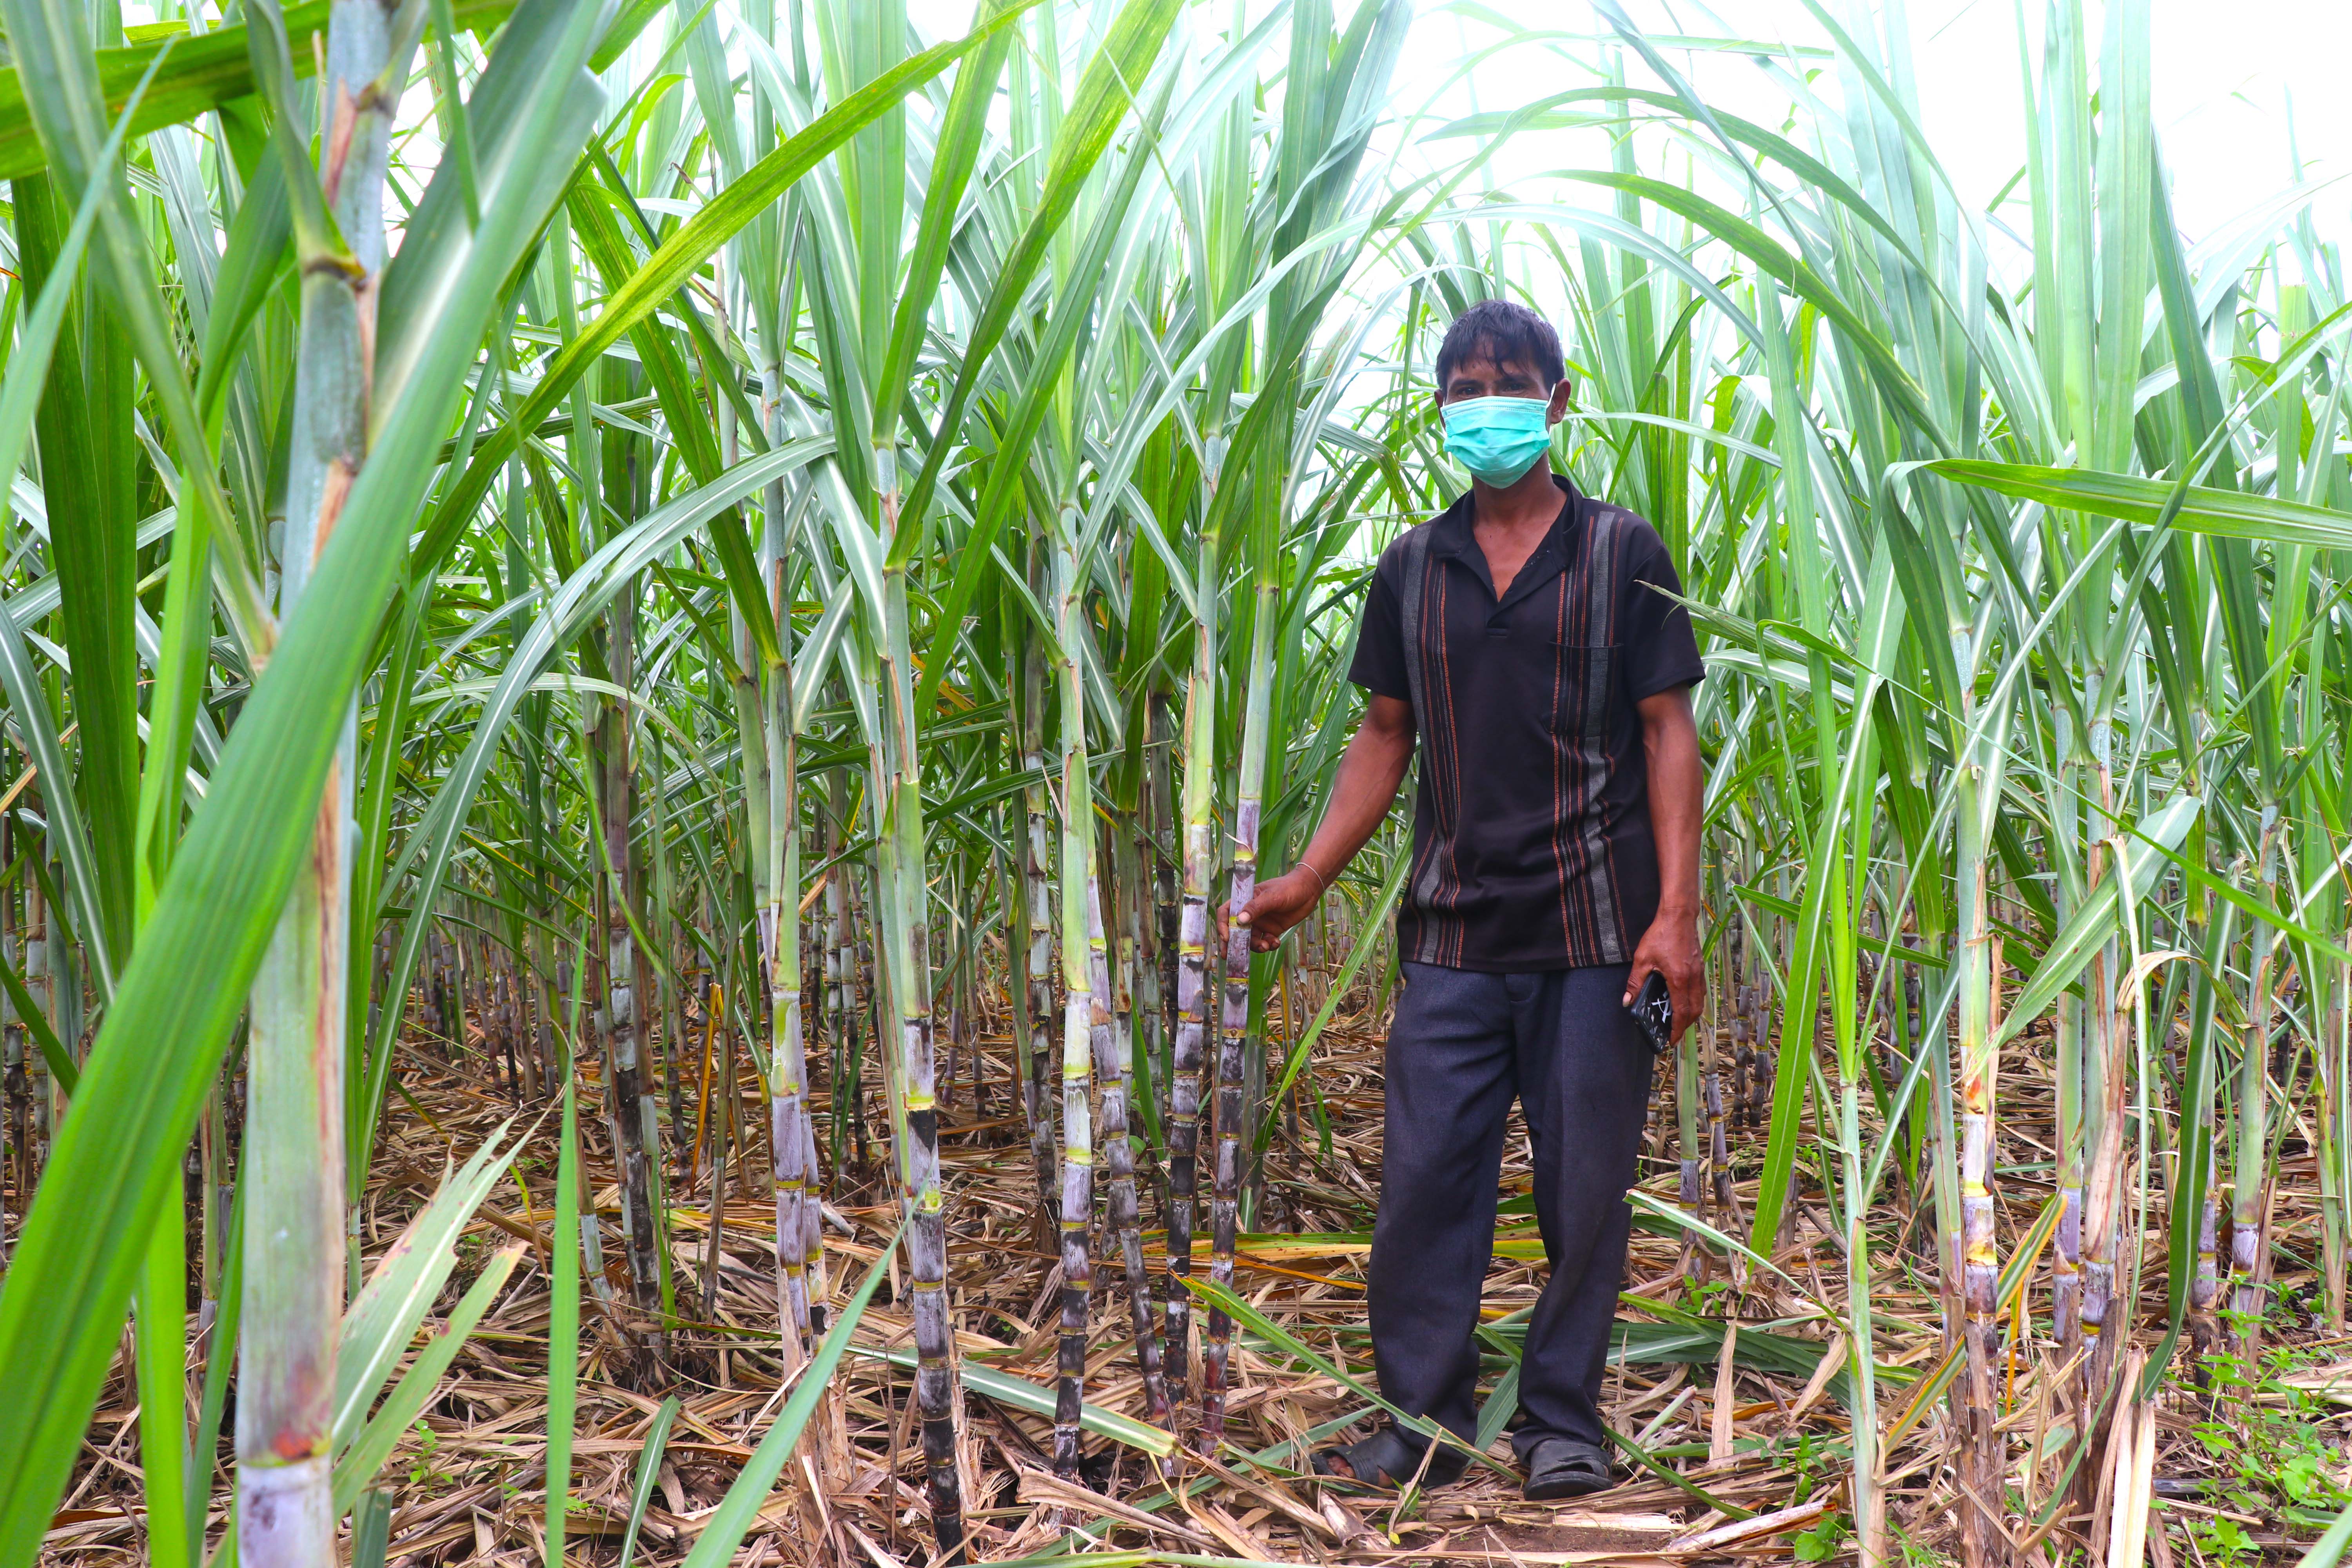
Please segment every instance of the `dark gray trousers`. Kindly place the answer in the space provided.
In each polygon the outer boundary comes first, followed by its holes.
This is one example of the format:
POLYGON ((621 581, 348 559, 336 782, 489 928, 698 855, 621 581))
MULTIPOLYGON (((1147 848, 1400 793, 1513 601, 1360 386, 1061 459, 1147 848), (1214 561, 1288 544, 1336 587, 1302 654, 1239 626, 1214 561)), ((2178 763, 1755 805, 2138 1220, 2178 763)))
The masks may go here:
POLYGON ((1517 1400, 1528 1419, 1513 1440, 1523 1461, 1538 1439, 1560 1435, 1607 1447, 1598 1405, 1632 1219, 1623 1194, 1634 1181, 1654 1060, 1648 1044, 1621 1003, 1628 965, 1501 975, 1407 963, 1385 1057, 1385 1137, 1381 1195, 1369 1268, 1370 1321, 1379 1386, 1389 1402, 1471 1439, 1475 1432, 1476 1323, 1493 1246, 1507 1115, 1515 1096, 1522 1105, 1533 1145, 1535 1208, 1551 1271, 1527 1328, 1517 1400))

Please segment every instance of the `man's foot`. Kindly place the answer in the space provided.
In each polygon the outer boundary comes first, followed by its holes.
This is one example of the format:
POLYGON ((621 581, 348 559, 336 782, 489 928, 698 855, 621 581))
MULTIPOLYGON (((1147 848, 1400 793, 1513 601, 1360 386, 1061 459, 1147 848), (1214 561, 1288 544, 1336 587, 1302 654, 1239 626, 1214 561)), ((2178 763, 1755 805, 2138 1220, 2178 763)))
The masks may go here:
POLYGON ((1428 1456, 1424 1471, 1423 1452, 1413 1448, 1391 1428, 1383 1427, 1367 1438, 1315 1453, 1311 1462, 1315 1473, 1369 1484, 1402 1488, 1419 1476, 1423 1488, 1447 1485, 1460 1479, 1467 1466, 1467 1456, 1446 1447, 1428 1456))
POLYGON ((1607 1489, 1612 1484, 1608 1454, 1599 1447, 1566 1436, 1548 1436, 1537 1442, 1527 1458, 1528 1475, 1523 1494, 1528 1500, 1554 1500, 1589 1495, 1607 1489))

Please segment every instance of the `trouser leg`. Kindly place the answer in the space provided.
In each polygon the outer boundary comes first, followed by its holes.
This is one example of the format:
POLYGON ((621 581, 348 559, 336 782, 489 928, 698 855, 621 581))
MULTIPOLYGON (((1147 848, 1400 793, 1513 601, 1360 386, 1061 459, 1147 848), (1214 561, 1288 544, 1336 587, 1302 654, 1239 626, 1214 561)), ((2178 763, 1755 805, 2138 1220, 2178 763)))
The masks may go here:
POLYGON ((1516 1003, 1521 1098, 1533 1144, 1535 1206, 1551 1271, 1528 1327, 1518 1395, 1528 1419, 1513 1440, 1523 1460, 1538 1439, 1557 1435, 1606 1446, 1599 1403, 1631 1226, 1631 1209, 1622 1197, 1635 1178, 1653 1062, 1648 1044, 1621 1004, 1627 965, 1580 968, 1541 976, 1543 985, 1516 1003))
MULTIPOLYGON (((1408 963, 1384 1060, 1385 1125, 1381 1197, 1369 1269, 1369 1311, 1376 1373, 1383 1397, 1410 1414, 1428 1416, 1466 1438, 1475 1434, 1477 1352, 1473 1336, 1492 1249, 1505 1121, 1517 1084, 1511 1014, 1504 977, 1408 963)), ((1411 1432, 1400 1433, 1416 1449, 1425 1441, 1411 1432)))

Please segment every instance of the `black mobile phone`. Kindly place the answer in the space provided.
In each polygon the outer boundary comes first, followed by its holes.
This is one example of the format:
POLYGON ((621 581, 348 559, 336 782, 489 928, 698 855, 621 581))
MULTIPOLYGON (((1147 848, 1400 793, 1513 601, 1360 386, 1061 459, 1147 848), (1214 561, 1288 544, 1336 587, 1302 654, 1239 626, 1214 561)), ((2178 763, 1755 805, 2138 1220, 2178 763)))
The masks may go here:
POLYGON ((1627 1009, 1646 1037, 1654 1054, 1663 1054, 1673 1040, 1673 1009, 1668 987, 1662 973, 1653 969, 1633 1002, 1627 1009))

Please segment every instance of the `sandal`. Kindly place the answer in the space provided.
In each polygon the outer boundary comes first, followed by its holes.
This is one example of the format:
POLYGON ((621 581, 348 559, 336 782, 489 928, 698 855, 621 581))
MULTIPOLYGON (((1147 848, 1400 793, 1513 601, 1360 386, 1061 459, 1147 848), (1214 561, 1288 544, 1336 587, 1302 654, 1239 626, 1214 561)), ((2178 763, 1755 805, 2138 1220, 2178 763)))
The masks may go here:
POLYGON ((1612 1483, 1609 1456, 1600 1447, 1567 1436, 1547 1436, 1535 1444, 1527 1457, 1528 1475, 1523 1494, 1528 1500, 1552 1500, 1585 1496, 1608 1489, 1612 1483))
POLYGON ((1314 1473, 1364 1484, 1403 1488, 1419 1476, 1424 1488, 1447 1485, 1460 1479, 1467 1465, 1467 1457, 1449 1447, 1428 1457, 1427 1468, 1423 1469, 1423 1453, 1412 1447, 1393 1428, 1384 1426, 1367 1438, 1313 1454, 1311 1464, 1314 1473))

